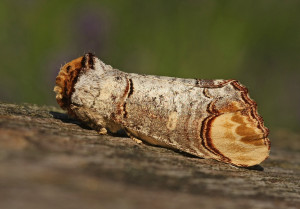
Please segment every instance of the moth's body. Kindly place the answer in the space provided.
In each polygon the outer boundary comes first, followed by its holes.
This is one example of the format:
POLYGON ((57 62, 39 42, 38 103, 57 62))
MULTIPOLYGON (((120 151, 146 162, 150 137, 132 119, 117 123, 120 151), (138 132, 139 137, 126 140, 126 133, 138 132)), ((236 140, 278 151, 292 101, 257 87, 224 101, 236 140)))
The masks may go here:
POLYGON ((270 145, 268 138, 268 130, 263 126, 263 122, 256 110, 256 103, 249 98, 246 88, 234 80, 210 80, 186 79, 126 73, 112 68, 90 54, 86 54, 85 56, 74 60, 62 67, 56 82, 57 101, 63 108, 68 109, 69 113, 73 115, 93 128, 104 134, 107 130, 113 133, 123 128, 132 138, 137 138, 152 144, 179 150, 201 157, 210 158, 240 166, 248 166, 259 164, 268 156, 270 145))

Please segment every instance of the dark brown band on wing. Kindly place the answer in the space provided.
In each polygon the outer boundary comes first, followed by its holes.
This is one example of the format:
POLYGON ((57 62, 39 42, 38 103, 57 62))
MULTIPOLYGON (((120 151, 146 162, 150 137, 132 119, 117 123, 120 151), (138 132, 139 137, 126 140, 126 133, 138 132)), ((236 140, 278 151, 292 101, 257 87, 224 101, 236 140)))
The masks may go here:
POLYGON ((130 88, 127 98, 128 98, 133 94, 134 88, 132 79, 129 79, 130 87, 130 88))
POLYGON ((219 157, 223 162, 227 162, 230 163, 231 161, 232 160, 222 154, 214 145, 211 138, 210 133, 211 127, 212 129, 212 124, 216 117, 220 116, 218 115, 210 115, 202 121, 202 123, 200 131, 200 138, 202 139, 201 144, 206 150, 215 155, 219 157))
POLYGON ((123 117, 126 118, 127 118, 127 115, 128 113, 126 109, 126 104, 128 103, 124 102, 123 107, 123 117))
POLYGON ((203 91, 202 92, 205 97, 209 99, 212 97, 209 95, 208 90, 207 88, 203 88, 203 91))
POLYGON ((127 110, 126 109, 126 100, 128 97, 130 93, 131 87, 133 84, 131 79, 126 78, 126 86, 122 95, 119 101, 116 106, 116 122, 117 122, 121 123, 123 118, 127 118, 128 114, 127 110))
POLYGON ((221 113, 217 110, 217 109, 215 105, 215 103, 219 100, 217 99, 216 99, 212 101, 207 105, 206 111, 211 114, 217 115, 221 113))
POLYGON ((241 92, 241 96, 244 102, 249 105, 251 109, 250 114, 252 118, 259 122, 257 128, 261 129, 263 132, 265 137, 267 137, 269 133, 269 129, 264 126, 263 123, 264 123, 263 119, 259 114, 258 116, 257 107, 257 103, 250 98, 248 94, 248 89, 240 84, 238 81, 235 81, 231 82, 231 84, 235 89, 241 92))

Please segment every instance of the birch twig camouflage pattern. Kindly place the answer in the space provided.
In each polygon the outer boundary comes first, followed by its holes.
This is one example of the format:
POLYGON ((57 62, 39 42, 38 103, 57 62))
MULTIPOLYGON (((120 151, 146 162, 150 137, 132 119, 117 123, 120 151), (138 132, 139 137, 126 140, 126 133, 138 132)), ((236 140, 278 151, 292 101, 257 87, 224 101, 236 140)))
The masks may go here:
POLYGON ((88 53, 68 63, 61 68, 56 80, 55 92, 58 104, 70 114, 102 134, 109 132, 114 133, 122 129, 132 138, 136 141, 142 140, 151 144, 178 150, 204 158, 212 158, 223 162, 245 167, 259 164, 269 156, 270 142, 268 138, 268 129, 264 127, 263 120, 257 113, 257 104, 249 97, 247 89, 236 80, 213 80, 187 79, 126 73, 113 68, 105 64, 92 54, 88 53))

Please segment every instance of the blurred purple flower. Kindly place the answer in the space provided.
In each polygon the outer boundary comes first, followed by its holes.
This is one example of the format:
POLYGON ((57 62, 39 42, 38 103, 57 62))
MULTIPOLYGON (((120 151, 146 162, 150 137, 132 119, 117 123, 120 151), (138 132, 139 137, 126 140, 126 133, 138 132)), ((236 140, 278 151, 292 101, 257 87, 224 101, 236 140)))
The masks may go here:
POLYGON ((97 8, 97 10, 93 8, 88 7, 83 9, 75 19, 74 24, 75 22, 74 29, 75 33, 79 50, 86 52, 96 52, 99 54, 104 51, 105 45, 109 36, 109 32, 110 22, 107 11, 102 8, 97 8))

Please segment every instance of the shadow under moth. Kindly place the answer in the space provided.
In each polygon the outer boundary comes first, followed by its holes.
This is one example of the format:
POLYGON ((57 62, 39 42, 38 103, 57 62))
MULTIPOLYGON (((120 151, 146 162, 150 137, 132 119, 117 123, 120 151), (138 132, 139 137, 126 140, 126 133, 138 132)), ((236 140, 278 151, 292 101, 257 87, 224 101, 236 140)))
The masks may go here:
POLYGON ((142 141, 152 144, 185 152, 203 158, 210 158, 237 166, 246 167, 259 164, 268 157, 270 149, 270 142, 268 138, 268 129, 264 127, 263 120, 257 113, 257 104, 248 96, 248 90, 236 80, 216 80, 188 79, 128 73, 117 70, 106 64, 92 54, 88 53, 66 64, 61 68, 56 80, 55 90, 57 103, 71 115, 96 130, 101 134, 114 133, 123 130, 138 143, 142 141))

